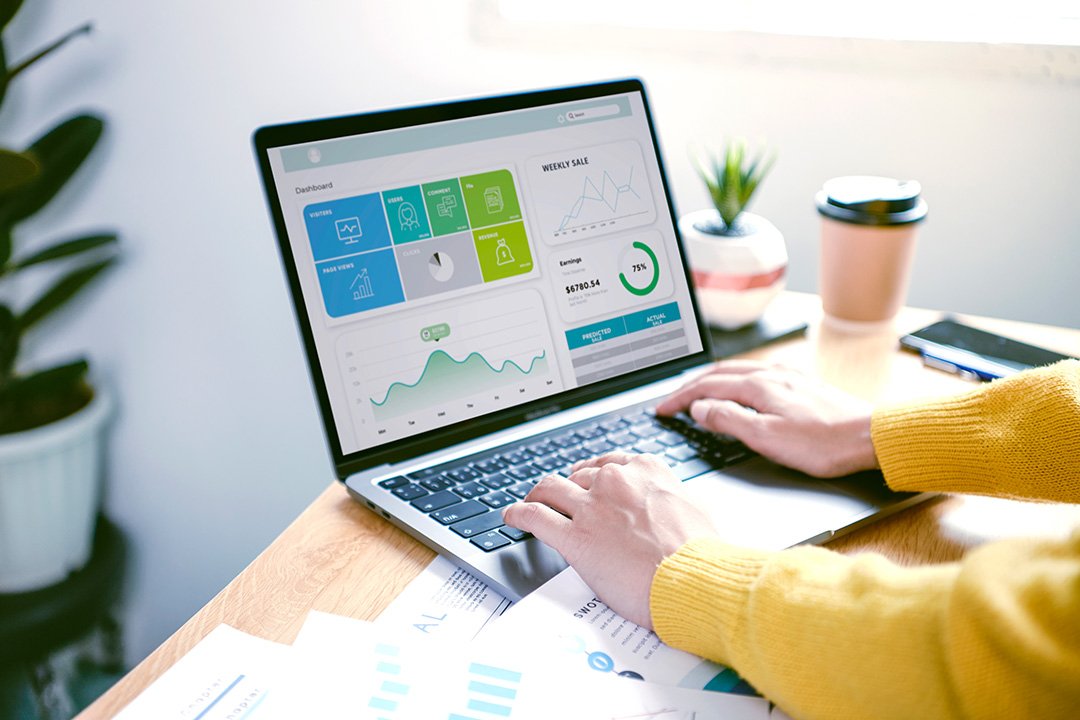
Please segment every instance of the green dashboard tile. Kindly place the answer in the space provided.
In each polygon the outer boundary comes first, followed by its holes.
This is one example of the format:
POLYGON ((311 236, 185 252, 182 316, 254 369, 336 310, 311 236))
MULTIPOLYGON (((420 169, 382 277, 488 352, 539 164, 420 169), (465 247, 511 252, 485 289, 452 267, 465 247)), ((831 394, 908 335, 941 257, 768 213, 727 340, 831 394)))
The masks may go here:
POLYGON ((533 269, 533 261, 523 222, 516 222, 505 225, 473 231, 474 241, 484 283, 526 273, 533 269))
POLYGON ((453 178, 448 180, 422 184, 422 190, 429 220, 433 233, 437 236, 450 234, 463 231, 469 228, 463 197, 458 179, 453 178))
POLYGON ((470 222, 473 228, 485 227, 521 219, 521 212, 513 177, 509 170, 503 169, 480 174, 465 176, 460 178, 470 222))

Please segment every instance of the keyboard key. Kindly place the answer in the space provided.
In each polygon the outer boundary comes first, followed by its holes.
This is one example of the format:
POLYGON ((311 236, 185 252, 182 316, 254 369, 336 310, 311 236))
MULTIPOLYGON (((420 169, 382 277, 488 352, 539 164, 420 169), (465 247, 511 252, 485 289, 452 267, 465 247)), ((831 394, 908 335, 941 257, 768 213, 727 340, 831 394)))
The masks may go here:
POLYGON ((477 482, 469 482, 452 488, 453 492, 462 497, 468 499, 475 498, 487 493, 491 490, 477 482))
POLYGON ((661 454, 666 450, 665 446, 653 440, 645 440, 634 445, 635 451, 641 453, 648 453, 661 454))
POLYGON ((531 534, 517 528, 509 526, 504 526, 498 531, 512 540, 517 541, 523 540, 531 537, 531 534))
POLYGON ((505 475, 516 480, 525 480, 542 475, 542 471, 529 465, 521 465, 521 466, 510 468, 504 471, 505 475))
POLYGON ((698 453, 688 445, 679 445, 669 448, 666 452, 667 455, 681 462, 684 462, 698 457, 698 453))
POLYGON ((481 473, 485 475, 497 473, 505 467, 506 467, 506 463, 497 457, 493 457, 475 462, 473 465, 481 473))
POLYGON ((456 483, 466 482, 472 480, 478 479, 482 475, 479 471, 471 467, 466 466, 450 471, 445 474, 456 483))
POLYGON ((622 432, 608 437, 609 442, 617 446, 623 447, 632 445, 639 439, 634 435, 628 432, 622 432))
POLYGON ((716 444, 717 440, 715 435, 707 431, 700 431, 692 429, 683 433, 688 442, 692 444, 696 444, 705 446, 716 444))
POLYGON ((527 462, 531 456, 531 453, 519 449, 514 451, 500 454, 502 460, 510 465, 520 465, 527 462))
POLYGON ((673 416, 659 416, 655 417, 655 421, 663 426, 671 428, 679 432, 684 432, 689 429, 692 429, 696 427, 694 422, 690 416, 684 413, 673 416))
POLYGON ((681 434, 669 431, 659 433, 655 438, 656 441, 667 446, 675 446, 683 444, 685 442, 685 438, 681 434))
POLYGON ((451 530, 463 537, 473 537, 498 528, 503 525, 501 512, 489 511, 484 514, 478 515, 449 526, 451 530))
POLYGON ((391 492, 396 496, 405 501, 410 501, 428 494, 427 490, 418 485, 410 483, 393 489, 391 492))
POLYGON ((436 492, 447 489, 454 486, 456 482, 442 475, 440 475, 421 480, 419 484, 432 492, 436 492))
POLYGON ((551 442, 560 448, 569 448, 580 444, 584 440, 573 432, 569 432, 555 437, 551 439, 551 442))
POLYGON ((525 481, 512 486, 505 491, 517 498, 522 499, 530 492, 535 485, 532 481, 525 481))
POLYGON ((445 474, 462 467, 468 466, 470 463, 470 458, 466 457, 457 459, 443 463, 432 468, 437 474, 445 474))
POLYGON ((710 458, 719 466, 725 466, 731 464, 747 457, 752 453, 744 446, 738 443, 718 441, 709 446, 702 454, 710 458))
POLYGON ((498 474, 492 475, 482 478, 479 482, 484 486, 492 490, 499 490, 513 484, 517 481, 499 472, 498 474))
POLYGON ((565 465, 565 460, 554 454, 538 458, 532 460, 532 465, 540 468, 543 472, 550 473, 565 465))
POLYGON ((595 439, 604 435, 605 431, 597 425, 595 425, 582 428, 577 428, 574 433, 585 440, 590 440, 595 439))
POLYGON ((489 509, 479 502, 475 500, 470 500, 432 512, 430 516, 444 525, 449 525, 456 522, 489 512, 489 509))
POLYGON ((512 542, 508 538, 497 531, 490 531, 481 535, 472 538, 471 542, 478 547, 486 551, 491 551, 508 545, 512 542))
POLYGON ((590 453, 594 456, 598 456, 616 449, 617 446, 604 439, 586 441, 582 447, 584 450, 590 453))
POLYGON ((422 512, 428 513, 458 503, 462 502, 462 498, 449 490, 445 490, 412 501, 412 505, 422 512))
POLYGON ((379 486, 388 489, 393 489, 409 483, 408 479, 403 476, 397 476, 383 480, 378 483, 379 486))
POLYGON ((543 440, 543 441, 530 444, 525 447, 535 456, 549 455, 557 451, 559 448, 548 440, 543 440))
POLYGON ((625 420, 617 417, 605 420, 599 423, 599 426, 608 433, 614 432, 622 428, 627 424, 625 420))
POLYGON ((640 423, 632 426, 629 431, 641 438, 647 438, 652 437, 662 432, 661 428, 651 422, 646 423, 640 423))
POLYGON ((407 477, 412 480, 417 481, 428 478, 434 475, 439 475, 441 471, 433 467, 429 467, 407 473, 407 477))
POLYGON ((580 448, 572 448, 572 449, 560 451, 559 456, 563 458, 565 462, 572 464, 582 460, 593 457, 590 453, 580 448))
POLYGON ((749 457, 753 454, 751 451, 743 446, 734 446, 726 449, 724 453, 724 460, 726 464, 733 464, 749 457))
POLYGON ((480 501, 494 509, 498 509, 516 502, 516 498, 505 492, 501 491, 495 491, 481 497, 480 501))

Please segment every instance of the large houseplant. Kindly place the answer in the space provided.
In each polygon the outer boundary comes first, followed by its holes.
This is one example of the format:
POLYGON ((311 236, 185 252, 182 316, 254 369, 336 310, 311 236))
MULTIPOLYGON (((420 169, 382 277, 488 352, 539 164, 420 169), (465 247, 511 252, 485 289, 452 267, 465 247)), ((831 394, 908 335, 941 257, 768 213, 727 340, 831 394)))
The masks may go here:
MULTIPOLYGON (((27 335, 41 329, 52 315, 66 306, 116 260, 116 234, 98 233, 25 246, 20 224, 46 208, 78 170, 98 142, 105 126, 101 117, 79 113, 63 120, 21 150, 0 147, 0 592, 25 591, 53 583, 84 564, 88 557, 100 498, 102 434, 111 404, 107 391, 89 382, 86 358, 71 359, 44 367, 30 367, 22 356, 27 335)), ((0 43, 0 108, 12 83, 90 26, 73 30, 17 64, 9 64, 0 43)), ((19 0, 0 0, 0 33, 5 30, 23 2, 19 0)))
POLYGON ((775 161, 775 155, 763 147, 751 156, 744 140, 730 141, 722 154, 711 154, 698 163, 698 171, 709 192, 714 207, 687 214, 680 219, 680 230, 687 246, 696 291, 702 311, 710 324, 726 331, 754 322, 761 316, 768 304, 783 289, 788 256, 782 235, 768 219, 745 210, 775 161))

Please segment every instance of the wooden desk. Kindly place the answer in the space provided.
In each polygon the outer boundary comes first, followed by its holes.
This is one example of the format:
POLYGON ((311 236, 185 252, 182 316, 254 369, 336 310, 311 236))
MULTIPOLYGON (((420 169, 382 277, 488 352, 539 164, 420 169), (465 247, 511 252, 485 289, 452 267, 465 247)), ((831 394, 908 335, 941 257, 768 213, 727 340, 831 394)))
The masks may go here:
MULTIPOLYGON (((112 717, 221 622, 258 636, 286 643, 293 641, 309 610, 314 609, 364 619, 374 619, 433 558, 434 553, 348 497, 341 485, 331 485, 249 566, 160 647, 78 717, 82 720, 112 717)), ((918 357, 898 350, 897 335, 937 320, 940 313, 906 308, 897 319, 895 331, 859 336, 841 334, 819 324, 820 307, 816 296, 787 292, 775 301, 800 311, 813 320, 806 336, 755 350, 745 356, 797 366, 872 402, 886 403, 911 398, 957 393, 974 387, 971 383, 946 373, 925 368, 918 357)), ((1000 536, 1062 532, 1080 523, 1080 507, 968 497, 947 497, 922 504, 834 541, 830 546, 846 552, 878 551, 902 563, 930 563, 956 559, 972 546, 1000 536)), ((966 317, 969 324, 1080 357, 1080 331, 1015 322, 966 317)))

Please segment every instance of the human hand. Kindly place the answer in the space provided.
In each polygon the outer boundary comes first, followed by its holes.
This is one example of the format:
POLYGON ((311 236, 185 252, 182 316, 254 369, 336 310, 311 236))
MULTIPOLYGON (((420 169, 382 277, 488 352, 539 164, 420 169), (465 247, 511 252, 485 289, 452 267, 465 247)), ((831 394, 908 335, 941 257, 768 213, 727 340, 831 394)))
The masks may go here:
POLYGON ((660 563, 689 540, 716 533, 708 517, 687 499, 667 464, 655 456, 615 452, 575 464, 569 479, 554 475, 543 478, 523 500, 504 509, 505 523, 529 532, 559 552, 606 604, 624 617, 647 628, 652 628, 649 600, 651 582, 660 563))
POLYGON ((657 415, 670 415, 686 411, 700 425, 716 433, 732 435, 756 452, 774 461, 818 477, 833 477, 879 467, 870 435, 870 405, 835 388, 790 369, 752 361, 719 362, 707 373, 688 383, 656 406, 657 415))

